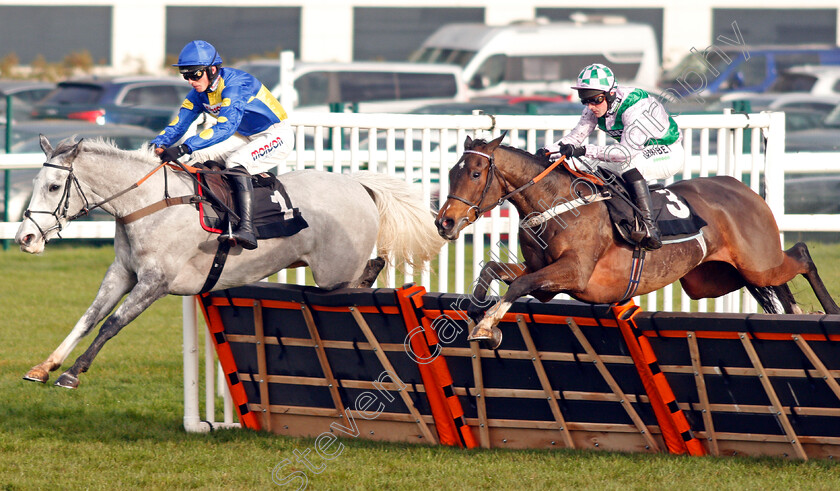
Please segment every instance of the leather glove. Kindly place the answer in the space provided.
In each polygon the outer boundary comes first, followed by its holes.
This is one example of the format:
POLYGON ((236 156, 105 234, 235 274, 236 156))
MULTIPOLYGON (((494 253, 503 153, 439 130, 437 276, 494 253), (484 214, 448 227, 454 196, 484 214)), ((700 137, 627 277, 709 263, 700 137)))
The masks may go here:
POLYGON ((189 148, 185 144, 181 144, 181 145, 164 149, 160 156, 162 162, 171 162, 175 161, 182 156, 190 153, 189 148))
POLYGON ((559 152, 567 157, 580 157, 585 155, 586 151, 585 146, 579 146, 577 147, 571 144, 559 144, 559 152))
MULTIPOLYGON (((552 160, 552 154, 556 154, 560 150, 560 146, 556 143, 551 143, 537 150, 535 154, 537 157, 552 160)), ((558 156, 554 155, 555 159, 558 156)))

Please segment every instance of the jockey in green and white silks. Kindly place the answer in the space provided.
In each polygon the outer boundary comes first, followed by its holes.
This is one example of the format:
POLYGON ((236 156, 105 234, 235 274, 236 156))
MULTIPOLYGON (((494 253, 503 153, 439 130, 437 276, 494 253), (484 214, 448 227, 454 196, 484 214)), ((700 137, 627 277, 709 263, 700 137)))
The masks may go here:
POLYGON ((602 165, 619 174, 633 168, 637 168, 646 180, 667 179, 683 169, 684 154, 682 144, 682 136, 673 118, 669 116, 662 105, 645 91, 637 88, 618 86, 613 89, 614 99, 604 116, 597 117, 590 107, 585 108, 578 123, 569 133, 559 140, 559 144, 585 145, 586 151, 584 156, 595 161, 590 165, 602 165), (607 145, 590 145, 585 143, 596 126, 616 140, 617 144, 607 145))
POLYGON ((618 86, 611 70, 600 63, 586 66, 580 73, 574 87, 585 107, 578 123, 567 135, 537 152, 550 158, 565 155, 570 166, 580 171, 585 171, 587 166, 577 165, 573 157, 585 157, 590 167, 603 167, 621 175, 641 212, 641 217, 647 232, 647 237, 642 245, 649 249, 656 249, 662 246, 659 229, 652 218, 650 207, 650 195, 646 180, 667 179, 682 170, 684 162, 684 151, 682 145, 682 136, 676 123, 661 104, 642 89, 618 86), (598 127, 618 142, 610 145, 588 145, 589 136, 598 127))

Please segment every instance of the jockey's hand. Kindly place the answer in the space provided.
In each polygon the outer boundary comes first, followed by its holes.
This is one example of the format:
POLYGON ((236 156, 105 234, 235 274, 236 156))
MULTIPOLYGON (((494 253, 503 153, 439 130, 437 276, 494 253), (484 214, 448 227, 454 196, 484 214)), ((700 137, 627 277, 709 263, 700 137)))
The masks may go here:
MULTIPOLYGON (((173 162, 182 156, 190 153, 189 149, 186 145, 182 144, 174 147, 169 147, 165 149, 160 149, 159 157, 160 157, 162 162, 173 162)), ((158 153, 158 149, 156 149, 154 153, 158 153)))
POLYGON ((579 157, 585 155, 586 151, 585 146, 575 146, 571 144, 559 144, 559 153, 567 157, 579 157))
POLYGON ((560 149, 560 145, 556 143, 551 143, 553 144, 548 144, 544 147, 541 148, 536 151, 535 156, 539 158, 551 160, 555 160, 559 155, 552 155, 558 153, 560 149))

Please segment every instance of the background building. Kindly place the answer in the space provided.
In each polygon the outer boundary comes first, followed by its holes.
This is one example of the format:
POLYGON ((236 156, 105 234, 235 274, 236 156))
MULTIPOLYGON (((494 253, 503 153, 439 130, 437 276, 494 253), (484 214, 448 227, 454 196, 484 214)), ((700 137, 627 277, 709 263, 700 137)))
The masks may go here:
MULTIPOLYGON (((52 0, 0 0, 0 59, 13 53, 24 66, 42 55, 47 62, 60 62, 72 53, 89 51, 95 64, 109 65, 116 71, 160 73, 187 41, 201 37, 219 46, 227 63, 253 56, 273 56, 281 50, 292 50, 300 60, 311 61, 404 60, 436 27, 449 22, 484 22, 497 25, 537 17, 564 21, 574 12, 602 15, 621 15, 631 21, 651 24, 657 35, 664 67, 672 65, 693 48, 704 49, 720 35, 732 37, 732 23, 736 21, 745 41, 751 45, 766 43, 804 44, 819 43, 839 44, 838 21, 840 14, 836 0, 806 0, 796 6, 789 0, 740 1, 702 0, 640 0, 597 4, 599 8, 583 8, 583 1, 510 0, 418 0, 406 8, 404 0, 243 0, 235 3, 219 0, 82 0, 69 7, 52 0)), ((558 43, 577 40, 557 39, 558 43)))

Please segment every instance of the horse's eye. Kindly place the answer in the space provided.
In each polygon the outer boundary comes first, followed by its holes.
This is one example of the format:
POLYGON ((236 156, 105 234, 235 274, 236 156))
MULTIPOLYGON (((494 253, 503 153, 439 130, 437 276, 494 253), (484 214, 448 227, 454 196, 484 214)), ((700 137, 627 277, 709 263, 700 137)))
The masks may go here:
POLYGON ((471 174, 471 178, 473 179, 477 179, 481 176, 481 172, 479 171, 475 171, 471 174))
POLYGON ((55 192, 62 188, 60 187, 62 186, 55 184, 51 184, 48 189, 50 193, 51 192, 55 192))

